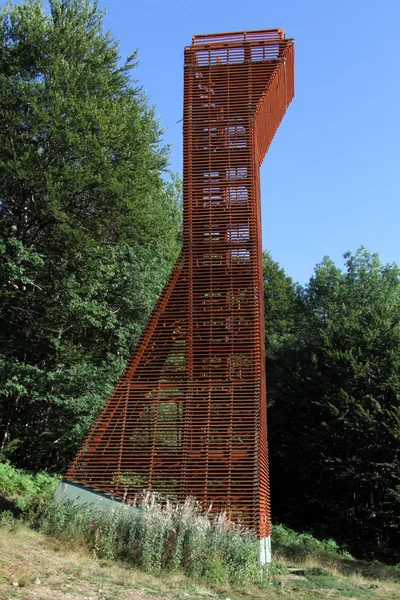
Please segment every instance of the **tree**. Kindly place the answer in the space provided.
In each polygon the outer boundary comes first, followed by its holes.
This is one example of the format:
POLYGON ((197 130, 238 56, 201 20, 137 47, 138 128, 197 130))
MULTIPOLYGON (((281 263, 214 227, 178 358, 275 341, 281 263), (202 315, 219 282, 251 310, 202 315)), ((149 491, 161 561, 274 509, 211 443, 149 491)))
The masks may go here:
POLYGON ((168 149, 161 145, 162 132, 151 107, 139 87, 131 83, 130 74, 135 64, 135 54, 121 64, 117 42, 103 30, 103 14, 96 3, 88 0, 51 0, 47 13, 41 0, 26 0, 23 4, 2 6, 0 18, 0 275, 0 448, 20 466, 63 469, 72 457, 119 374, 150 313, 179 250, 180 220, 180 182, 176 178, 165 184, 163 175, 168 165, 168 149))
POLYGON ((302 296, 304 318, 297 334, 297 351, 291 353, 289 361, 286 348, 279 359, 290 364, 275 403, 269 412, 270 437, 272 449, 274 512, 294 525, 312 529, 322 535, 332 535, 347 543, 356 554, 395 561, 399 560, 400 521, 400 269, 395 265, 382 265, 378 257, 361 248, 353 255, 347 252, 344 273, 326 257, 317 268, 302 296))
POLYGON ((296 346, 299 329, 302 317, 301 288, 288 277, 282 268, 272 258, 269 252, 263 252, 264 303, 265 323, 266 336, 265 340, 266 346, 268 400, 268 408, 274 404, 276 395, 279 399, 279 390, 282 382, 285 378, 285 369, 290 367, 283 358, 290 356, 290 350, 296 346))

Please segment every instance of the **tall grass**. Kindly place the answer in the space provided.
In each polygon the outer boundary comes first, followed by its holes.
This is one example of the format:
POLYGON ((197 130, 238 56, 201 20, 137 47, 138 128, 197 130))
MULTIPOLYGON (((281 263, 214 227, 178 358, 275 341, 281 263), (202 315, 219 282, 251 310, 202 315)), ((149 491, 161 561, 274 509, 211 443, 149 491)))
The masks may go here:
POLYGON ((121 560, 148 572, 159 573, 164 570, 171 571, 182 571, 189 577, 207 580, 214 583, 231 583, 240 586, 250 581, 260 581, 263 577, 263 570, 258 563, 258 555, 254 537, 251 532, 229 522, 223 513, 210 521, 208 514, 201 513, 196 502, 190 499, 179 505, 160 501, 155 494, 146 493, 139 499, 140 509, 130 504, 123 504, 99 513, 95 512, 88 506, 79 506, 75 503, 66 504, 51 502, 46 506, 40 521, 40 527, 46 533, 85 545, 97 556, 121 560))

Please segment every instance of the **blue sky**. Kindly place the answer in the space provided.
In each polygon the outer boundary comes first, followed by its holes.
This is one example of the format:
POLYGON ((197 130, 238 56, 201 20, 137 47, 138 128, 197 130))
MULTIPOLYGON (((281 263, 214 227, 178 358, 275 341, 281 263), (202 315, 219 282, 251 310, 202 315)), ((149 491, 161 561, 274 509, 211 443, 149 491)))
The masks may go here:
POLYGON ((296 96, 278 132, 262 167, 262 195, 263 245, 293 279, 303 284, 307 282, 315 265, 327 254, 341 266, 343 252, 365 245, 371 252, 378 252, 383 262, 400 262, 400 182, 399 146, 400 132, 400 45, 398 40, 400 27, 400 2, 396 0, 335 0, 287 0, 280 2, 253 0, 203 0, 197 4, 191 0, 140 0, 109 0, 101 4, 107 8, 106 25, 120 41, 123 58, 138 47, 140 64, 135 73, 166 129, 165 142, 172 144, 171 169, 182 171, 182 119, 183 46, 191 44, 191 34, 279 27, 296 40, 296 96))

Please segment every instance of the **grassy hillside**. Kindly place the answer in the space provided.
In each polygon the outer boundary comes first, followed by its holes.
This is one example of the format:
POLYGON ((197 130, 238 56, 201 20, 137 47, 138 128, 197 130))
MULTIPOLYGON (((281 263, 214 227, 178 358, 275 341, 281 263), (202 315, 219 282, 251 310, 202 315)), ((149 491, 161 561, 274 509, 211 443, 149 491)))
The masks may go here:
POLYGON ((226 599, 237 600, 264 599, 275 600, 287 598, 301 600, 310 600, 334 598, 340 600, 398 600, 400 596, 400 570, 375 563, 360 562, 321 550, 315 553, 309 552, 302 543, 279 544, 275 552, 275 562, 263 585, 250 585, 235 588, 226 584, 213 585, 187 578, 180 574, 150 575, 104 558, 96 558, 93 553, 71 542, 66 542, 30 529, 26 523, 14 520, 3 513, 0 530, 0 600, 150 600, 155 598, 173 600, 209 600, 226 599))
POLYGON ((279 599, 310 600, 334 598, 340 600, 400 600, 400 568, 387 566, 380 563, 356 560, 332 540, 319 541, 308 534, 297 533, 281 525, 274 526, 273 545, 274 563, 264 570, 257 566, 252 539, 248 534, 239 530, 229 530, 223 518, 212 524, 189 503, 181 507, 164 506, 149 496, 141 511, 126 510, 96 517, 84 508, 66 507, 49 502, 58 480, 41 474, 32 476, 5 463, 0 463, 0 495, 4 496, 0 509, 0 600, 147 600, 151 598, 211 600, 279 599), (13 514, 6 508, 17 507, 13 514))

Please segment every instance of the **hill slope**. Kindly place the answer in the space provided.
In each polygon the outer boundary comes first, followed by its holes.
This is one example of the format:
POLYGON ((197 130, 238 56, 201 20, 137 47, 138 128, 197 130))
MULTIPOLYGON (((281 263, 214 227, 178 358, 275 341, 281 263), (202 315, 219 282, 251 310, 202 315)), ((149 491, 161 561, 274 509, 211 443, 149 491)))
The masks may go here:
POLYGON ((339 600, 398 600, 400 596, 400 571, 374 563, 365 563, 344 559, 330 559, 308 553, 297 557, 280 554, 276 555, 277 563, 271 570, 269 582, 264 588, 252 587, 233 589, 227 586, 207 588, 180 575, 170 575, 156 577, 118 565, 111 561, 96 558, 84 549, 64 544, 58 540, 30 529, 23 523, 11 521, 7 525, 3 516, 3 525, 0 529, 0 600, 152 600, 156 599, 173 600, 206 600, 228 599, 235 600, 267 598, 271 600, 286 598, 301 600, 312 600, 333 598, 339 600))

